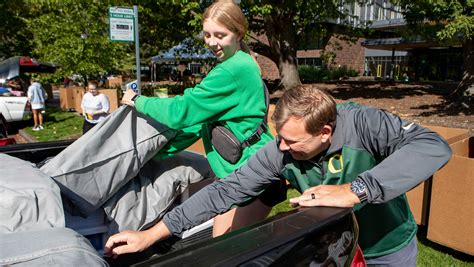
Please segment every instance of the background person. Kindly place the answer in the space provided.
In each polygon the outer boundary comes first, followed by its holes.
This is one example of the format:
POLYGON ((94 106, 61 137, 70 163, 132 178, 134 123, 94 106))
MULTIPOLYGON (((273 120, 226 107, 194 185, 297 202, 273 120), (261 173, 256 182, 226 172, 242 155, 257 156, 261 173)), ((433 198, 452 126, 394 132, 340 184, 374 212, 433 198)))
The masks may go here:
MULTIPOLYGON (((269 130, 265 129, 259 138, 244 148, 240 157, 233 163, 225 159, 212 144, 210 133, 215 123, 219 123, 232 132, 241 142, 245 140, 258 129, 266 112, 266 108, 264 88, 258 65, 251 55, 242 50, 249 50, 242 40, 247 30, 247 23, 245 17, 239 7, 231 1, 219 1, 208 7, 203 15, 203 29, 204 41, 220 62, 217 66, 213 68, 202 82, 194 87, 185 90, 184 95, 171 98, 165 98, 138 96, 132 90, 128 90, 123 97, 122 102, 135 107, 138 111, 151 117, 173 129, 177 129, 188 132, 190 137, 180 143, 173 141, 178 150, 186 148, 202 137, 207 158, 214 173, 220 179, 224 178, 247 161, 256 151, 273 138, 269 130)), ((235 209, 214 218, 213 237, 264 219, 269 213, 272 207, 279 198, 275 194, 280 194, 284 187, 277 183, 272 188, 265 192, 257 199, 251 203, 246 203, 235 209)))
POLYGON ((43 124, 43 117, 42 112, 45 108, 45 99, 47 99, 47 94, 36 76, 32 76, 30 80, 30 86, 28 87, 27 96, 31 104, 32 111, 33 115, 34 124, 33 131, 39 131, 44 129, 43 124))
POLYGON ((83 129, 83 134, 84 134, 101 121, 109 114, 110 106, 109 100, 107 96, 99 92, 98 88, 98 84, 92 81, 88 83, 88 92, 83 96, 81 104, 82 114, 84 118, 83 129))
POLYGON ((142 232, 126 231, 110 237, 106 244, 105 253, 114 256, 131 252, 141 251, 155 242, 173 234, 177 234, 256 195, 274 181, 286 179, 303 194, 289 201, 302 206, 328 206, 353 208, 360 228, 359 241, 368 265, 383 266, 416 266, 417 244, 415 239, 417 228, 404 193, 428 178, 449 160, 451 151, 447 143, 436 133, 384 111, 349 103, 336 106, 334 99, 326 93, 316 89, 305 87, 299 87, 286 91, 277 104, 273 116, 278 136, 255 154, 245 165, 225 179, 207 186, 182 204, 165 215, 162 221, 151 228, 142 232))

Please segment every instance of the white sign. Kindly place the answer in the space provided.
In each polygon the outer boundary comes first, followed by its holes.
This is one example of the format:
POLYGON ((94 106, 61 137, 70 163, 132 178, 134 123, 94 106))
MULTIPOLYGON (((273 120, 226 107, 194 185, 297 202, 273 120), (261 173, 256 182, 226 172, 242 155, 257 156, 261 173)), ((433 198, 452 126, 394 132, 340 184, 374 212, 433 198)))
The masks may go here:
POLYGON ((135 38, 134 11, 133 9, 114 7, 110 7, 109 10, 110 37, 111 41, 134 42, 135 38))

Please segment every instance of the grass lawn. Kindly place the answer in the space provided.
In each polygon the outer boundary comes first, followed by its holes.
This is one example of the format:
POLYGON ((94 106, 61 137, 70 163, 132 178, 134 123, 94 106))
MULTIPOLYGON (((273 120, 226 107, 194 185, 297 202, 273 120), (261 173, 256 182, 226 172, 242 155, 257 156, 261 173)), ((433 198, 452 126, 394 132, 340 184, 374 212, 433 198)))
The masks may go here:
MULTIPOLYGON (((421 232, 424 231, 420 231, 418 235, 419 240, 418 243, 418 248, 419 250, 417 260, 417 266, 437 267, 438 266, 469 266, 474 267, 474 258, 461 253, 456 252, 431 242, 422 236, 427 236, 421 232)), ((294 197, 300 195, 295 189, 289 189, 288 192, 288 196, 286 201, 279 204, 273 208, 269 216, 273 216, 281 212, 292 210, 289 204, 289 198, 294 197)))
POLYGON ((70 139, 76 139, 82 135, 82 130, 83 118, 75 113, 71 112, 64 111, 59 108, 55 107, 48 107, 43 115, 43 122, 44 130, 38 131, 33 131, 31 126, 24 129, 24 131, 31 135, 38 141, 48 141, 70 139))

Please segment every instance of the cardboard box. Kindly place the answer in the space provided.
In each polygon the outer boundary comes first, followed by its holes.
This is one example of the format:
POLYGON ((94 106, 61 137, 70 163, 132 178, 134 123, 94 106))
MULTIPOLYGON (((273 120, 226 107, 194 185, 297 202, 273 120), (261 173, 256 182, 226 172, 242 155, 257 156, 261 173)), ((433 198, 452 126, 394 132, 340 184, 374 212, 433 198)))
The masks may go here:
MULTIPOLYGON (((432 178, 431 177, 419 185, 408 192, 407 191, 407 196, 410 207, 415 219, 416 223, 419 225, 427 225, 429 212, 430 198, 432 178)), ((449 145, 453 144, 459 141, 469 137, 469 129, 452 128, 436 126, 432 126, 424 125, 424 127, 429 128, 437 133, 446 140, 449 145)))
POLYGON ((120 76, 109 77, 106 81, 105 86, 108 88, 113 88, 120 87, 122 85, 123 81, 122 76, 118 75, 120 76))
POLYGON ((453 156, 449 162, 433 176, 429 221, 427 238, 432 241, 440 244, 474 256, 474 203, 473 199, 474 193, 474 137, 470 137, 451 145, 453 156))
POLYGON ((74 90, 71 89, 73 88, 68 88, 60 87, 59 91, 60 95, 60 107, 67 110, 74 109, 74 90))
POLYGON ((116 89, 99 89, 99 92, 107 96, 109 100, 110 110, 109 112, 111 113, 116 110, 119 106, 119 104, 118 93, 116 89))
POLYGON ((85 89, 81 87, 76 87, 74 88, 73 89, 73 98, 74 108, 76 112, 82 112, 81 104, 83 95, 85 94, 85 89))

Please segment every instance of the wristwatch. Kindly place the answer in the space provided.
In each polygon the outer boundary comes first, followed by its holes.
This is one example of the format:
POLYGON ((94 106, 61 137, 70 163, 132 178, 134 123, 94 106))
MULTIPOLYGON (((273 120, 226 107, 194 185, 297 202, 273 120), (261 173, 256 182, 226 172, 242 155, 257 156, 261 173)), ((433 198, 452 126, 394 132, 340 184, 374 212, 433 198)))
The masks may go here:
POLYGON ((131 102, 135 103, 135 101, 140 95, 137 94, 133 96, 131 100, 131 102))
POLYGON ((364 202, 368 200, 367 188, 365 182, 361 179, 360 178, 356 178, 355 180, 351 182, 350 190, 357 195, 357 196, 362 204, 364 202))

